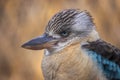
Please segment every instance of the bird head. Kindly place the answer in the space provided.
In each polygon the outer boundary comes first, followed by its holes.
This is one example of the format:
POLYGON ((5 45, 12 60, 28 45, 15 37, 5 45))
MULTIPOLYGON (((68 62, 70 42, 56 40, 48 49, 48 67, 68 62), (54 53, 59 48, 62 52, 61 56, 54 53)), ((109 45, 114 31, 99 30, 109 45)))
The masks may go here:
MULTIPOLYGON (((43 35, 35 38, 29 41, 22 45, 23 48, 25 48, 33 50, 38 50, 45 49, 47 51, 46 54, 46 55, 50 54, 55 53, 62 50, 68 46, 76 43, 79 43, 86 40, 87 41, 88 37, 90 37, 92 33, 92 35, 97 34, 96 30, 95 32, 95 26, 93 22, 92 18, 88 12, 86 11, 81 11, 77 9, 67 9, 62 11, 61 11, 54 15, 49 21, 46 27, 45 31, 43 35)), ((91 36, 93 37, 95 36, 91 36)))

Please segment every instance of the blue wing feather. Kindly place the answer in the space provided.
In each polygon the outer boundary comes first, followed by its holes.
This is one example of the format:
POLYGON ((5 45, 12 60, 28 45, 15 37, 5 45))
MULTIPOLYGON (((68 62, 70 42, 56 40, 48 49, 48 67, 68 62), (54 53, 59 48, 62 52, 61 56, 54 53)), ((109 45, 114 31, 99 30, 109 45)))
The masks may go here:
POLYGON ((120 80, 120 50, 117 48, 106 42, 102 40, 95 40, 97 41, 89 42, 87 43, 89 44, 82 45, 82 48, 86 50, 86 52, 93 60, 98 66, 99 69, 102 70, 103 74, 109 79, 107 80, 120 80))
POLYGON ((105 58, 93 51, 87 51, 88 54, 98 66, 100 70, 101 69, 103 72, 105 76, 106 74, 106 76, 109 80, 114 79, 120 79, 120 69, 119 64, 118 66, 115 62, 109 61, 109 60, 105 58))

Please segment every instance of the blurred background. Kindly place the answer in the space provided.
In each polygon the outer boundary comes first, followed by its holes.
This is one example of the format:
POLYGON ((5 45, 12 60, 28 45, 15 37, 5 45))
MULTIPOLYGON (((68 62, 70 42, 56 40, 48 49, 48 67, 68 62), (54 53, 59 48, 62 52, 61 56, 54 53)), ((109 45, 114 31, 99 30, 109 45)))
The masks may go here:
POLYGON ((43 80, 43 78, 41 70, 41 61, 43 53, 43 51, 34 51, 28 50, 21 48, 21 45, 28 40, 29 40, 34 37, 41 35, 43 33, 48 21, 54 14, 60 10, 71 8, 76 8, 89 11, 93 17, 99 33, 102 38, 103 39, 111 43, 120 48, 120 4, 119 6, 120 0, 0 0, 0 49, 0 80, 43 80))

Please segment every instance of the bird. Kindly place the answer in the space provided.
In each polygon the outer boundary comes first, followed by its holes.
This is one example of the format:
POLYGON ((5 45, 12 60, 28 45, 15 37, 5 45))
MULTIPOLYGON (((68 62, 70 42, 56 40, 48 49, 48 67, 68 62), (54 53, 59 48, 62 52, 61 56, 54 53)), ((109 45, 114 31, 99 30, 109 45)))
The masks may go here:
POLYGON ((41 65, 42 70, 43 74, 45 80, 120 80, 120 49, 119 49, 110 43, 103 40, 99 35, 96 29, 96 26, 91 15, 87 10, 73 9, 65 9, 58 12, 49 20, 44 32, 43 35, 39 36, 28 41, 22 45, 23 48, 33 50, 40 50, 44 49, 44 53, 43 58, 41 65))

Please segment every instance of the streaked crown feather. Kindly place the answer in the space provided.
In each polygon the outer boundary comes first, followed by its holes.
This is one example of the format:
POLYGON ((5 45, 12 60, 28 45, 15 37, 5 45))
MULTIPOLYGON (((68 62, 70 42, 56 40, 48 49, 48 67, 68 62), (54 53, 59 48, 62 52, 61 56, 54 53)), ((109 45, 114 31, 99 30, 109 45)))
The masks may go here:
POLYGON ((55 33, 59 33, 61 30, 69 28, 74 25, 77 24, 77 26, 82 26, 83 27, 92 25, 93 26, 94 25, 91 15, 90 16, 89 12, 85 11, 81 11, 78 9, 67 9, 63 10, 57 13, 52 17, 48 23, 47 27, 46 28, 46 32, 47 32, 51 31, 55 33))

